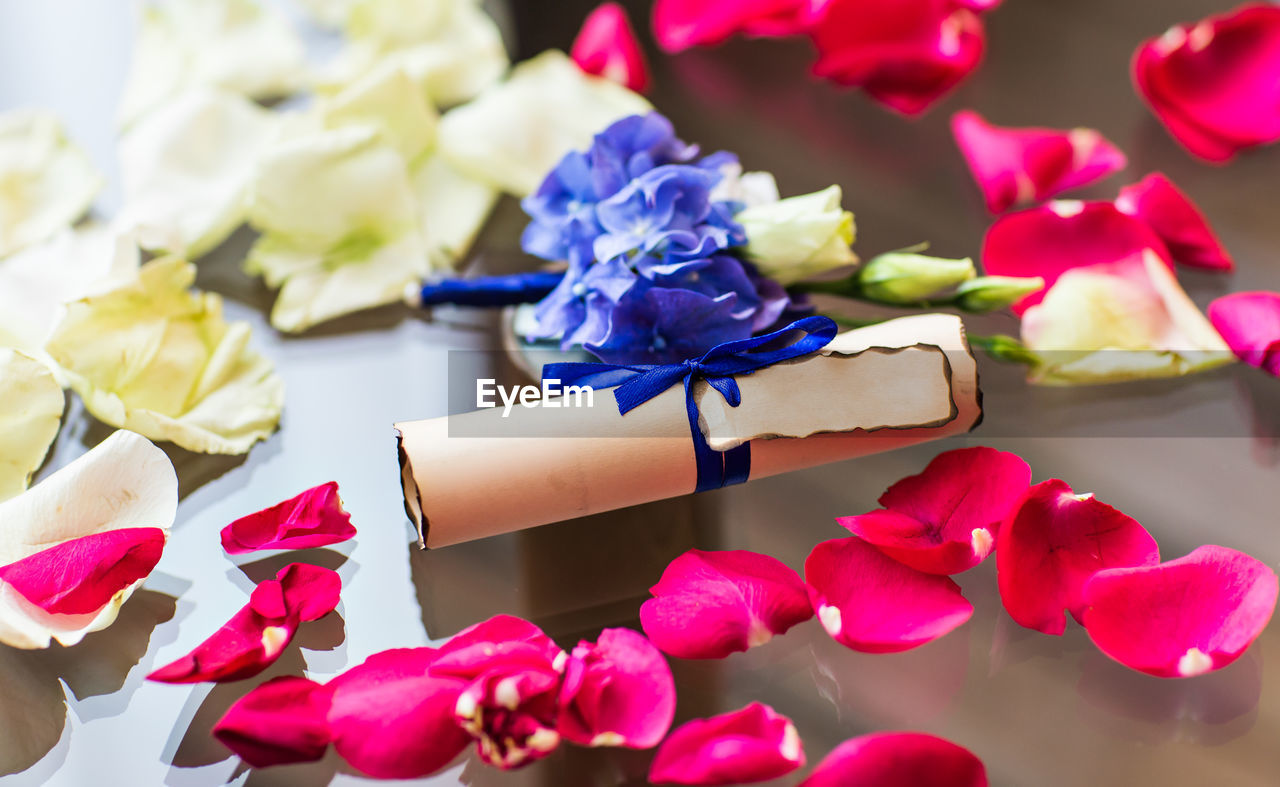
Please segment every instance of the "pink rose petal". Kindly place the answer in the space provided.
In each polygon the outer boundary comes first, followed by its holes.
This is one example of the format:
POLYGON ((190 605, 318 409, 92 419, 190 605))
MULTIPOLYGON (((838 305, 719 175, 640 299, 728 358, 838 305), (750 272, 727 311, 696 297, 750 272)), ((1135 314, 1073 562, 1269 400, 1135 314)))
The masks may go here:
POLYGON ((810 34, 820 54, 813 73, 842 85, 862 87, 872 98, 905 115, 918 115, 969 75, 979 64, 985 48, 985 34, 981 20, 974 12, 950 0, 828 0, 814 5, 810 34))
POLYGON ((637 92, 644 92, 650 83, 647 63, 625 10, 615 2, 605 2, 589 14, 573 44, 570 54, 572 59, 584 72, 609 79, 637 92))
POLYGON ((1210 304, 1207 313, 1212 324, 1231 348, 1234 354, 1247 364, 1261 369, 1280 378, 1280 293, 1260 291, 1234 293, 1217 299, 1210 304))
POLYGON ((706 719, 695 719, 674 730, 656 753, 649 772, 649 781, 656 784, 727 785, 766 781, 789 773, 802 766, 805 760, 799 735, 791 721, 763 703, 753 702, 740 710, 706 719))
POLYGON ((994 213, 1002 212, 1017 204, 1042 201, 1063 192, 1092 183, 1124 168, 1128 161, 1122 152, 1093 129, 1008 128, 988 124, 976 111, 964 110, 953 115, 951 122, 953 135, 977 183, 983 192, 988 209, 994 213))
POLYGON ((96 613, 109 603, 116 594, 149 575, 161 557, 166 540, 165 531, 159 528, 145 527, 110 530, 65 541, 0 568, 0 581, 10 585, 27 600, 49 613, 71 615, 96 613))
POLYGON ((1185 557, 1155 565, 1104 570, 1092 575, 1083 590, 1083 623, 1095 644, 1107 655, 1130 668, 1159 677, 1190 677, 1219 669, 1235 661, 1263 631, 1272 616, 1280 589, 1280 580, 1266 564, 1243 553, 1213 545, 1198 548, 1185 557))
POLYGON ((1172 257, 1180 263, 1194 267, 1222 271, 1234 270, 1234 262, 1217 237, 1198 207, 1163 174, 1156 172, 1148 175, 1137 183, 1122 188, 1114 204, 1118 209, 1147 223, 1165 243, 1172 257))
POLYGON ((222 546, 230 554, 240 554, 269 549, 301 549, 328 545, 351 539, 357 532, 350 522, 350 515, 343 509, 336 482, 329 482, 308 490, 290 499, 232 522, 221 531, 222 546))
POLYGON ((326 718, 329 704, 328 688, 302 677, 287 676, 270 680, 257 687, 232 705, 213 728, 213 735, 249 765, 260 768, 276 765, 313 761, 322 758, 330 742, 329 726, 326 718))
POLYGON ((793 570, 772 557, 747 551, 704 551, 695 549, 682 554, 670 563, 659 581, 650 591, 655 597, 641 605, 640 620, 646 635, 664 652, 680 658, 722 658, 761 644, 813 615, 803 581, 793 570))
POLYGON ((838 523, 896 560, 919 571, 935 574, 955 574, 969 569, 984 560, 993 548, 1000 524, 1030 485, 1031 469, 1019 456, 983 446, 945 451, 934 458, 920 474, 899 480, 878 499, 884 509, 857 516, 837 518, 838 523))
POLYGON ((883 732, 863 736, 846 741, 831 752, 798 787, 854 787, 860 785, 879 787, 987 787, 988 782, 984 765, 972 752, 947 740, 923 733, 903 732, 883 732))
POLYGON ((940 637, 967 621, 974 610, 955 583, 947 577, 923 573, 900 563, 859 538, 851 537, 819 543, 805 562, 805 575, 811 603, 825 629, 834 639, 855 650, 878 653, 908 650, 940 637))
POLYGON ((239 680, 258 674, 276 661, 290 642, 302 622, 316 620, 332 611, 339 601, 341 581, 337 573, 327 568, 294 562, 281 570, 276 579, 263 581, 254 590, 247 605, 189 654, 150 673, 148 680, 169 683, 221 682, 239 680))
POLYGON ((737 33, 759 36, 785 36, 803 32, 807 25, 804 12, 807 4, 804 0, 656 0, 653 7, 652 20, 653 31, 660 47, 671 54, 698 45, 716 45, 737 33))
POLYGON ((629 629, 604 629, 595 643, 581 642, 569 656, 559 699, 558 731, 568 741, 587 746, 618 746, 640 749, 655 747, 667 733, 675 715, 676 693, 673 677, 665 658, 647 638, 629 629))
POLYGON ((430 647, 390 650, 375 654, 328 683, 331 702, 328 718, 335 748, 347 762, 365 774, 379 778, 416 778, 429 775, 444 767, 465 749, 471 738, 454 720, 454 709, 465 683, 434 677, 427 673, 438 652, 430 647))
POLYGON ((1228 160, 1241 150, 1280 140, 1280 7, 1269 3, 1251 3, 1195 23, 1175 26, 1162 35, 1142 43, 1131 62, 1136 88, 1171 135, 1194 155, 1217 163, 1228 160))
POLYGON ((1160 237, 1143 221, 1120 211, 1110 202, 1055 201, 1039 207, 1002 216, 988 230, 983 242, 982 261, 986 273, 992 275, 1045 278, 1045 288, 1020 300, 1012 309, 1019 315, 1040 302, 1060 276, 1068 270, 1088 266, 1116 263, 1131 258, 1141 259, 1144 250, 1150 249, 1172 268, 1168 251, 1160 237))
POLYGON ((1135 520, 1090 495, 1075 495, 1064 481, 1053 479, 1032 487, 1001 528, 997 540, 998 585, 1005 609, 1018 624, 1049 634, 1062 635, 1066 624, 1064 608, 1079 621, 1085 606, 1082 590, 1089 577, 1101 569, 1156 564, 1159 560, 1159 547, 1147 531, 1135 520))

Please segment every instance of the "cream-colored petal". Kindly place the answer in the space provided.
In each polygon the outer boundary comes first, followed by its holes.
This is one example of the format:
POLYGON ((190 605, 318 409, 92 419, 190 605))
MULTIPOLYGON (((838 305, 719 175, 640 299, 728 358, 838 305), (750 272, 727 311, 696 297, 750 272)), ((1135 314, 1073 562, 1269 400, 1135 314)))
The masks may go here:
POLYGON ((0 114, 0 258, 49 238, 68 227, 86 213, 103 184, 103 180, 84 151, 70 141, 60 120, 54 114, 41 110, 17 110, 0 114))
POLYGON ((422 234, 432 249, 431 258, 435 269, 453 269, 465 257, 495 206, 499 193, 495 188, 481 181, 465 176, 438 154, 429 156, 415 168, 412 174, 413 186, 420 208, 422 234))
POLYGON ((0 501, 11 498, 26 489, 32 475, 43 463, 49 447, 58 431, 65 403, 63 391, 47 366, 29 356, 11 349, 0 348, 0 435, 4 436, 0 446, 0 501))
POLYGON ((356 4, 357 0, 294 0, 315 23, 328 28, 339 28, 345 24, 352 7, 356 4))
POLYGON ((280 127, 279 117, 241 96, 225 91, 197 88, 162 104, 132 127, 120 138, 119 153, 124 203, 118 223, 135 232, 143 249, 197 257, 220 244, 243 222, 247 212, 250 191, 259 161, 274 141, 280 127))
POLYGON ((420 90, 400 67, 376 69, 324 103, 321 110, 326 128, 338 128, 354 125, 368 125, 378 129, 384 142, 392 146, 407 161, 413 161, 434 144, 437 115, 420 90))
POLYGON ((841 188, 834 185, 822 191, 747 207, 734 217, 746 231, 748 242, 743 252, 765 274, 787 285, 832 269, 854 264, 857 260, 851 249, 855 233, 853 213, 843 210, 841 188))
POLYGON ((588 147, 594 135, 618 119, 650 110, 649 102, 637 94, 609 80, 585 74, 562 52, 551 50, 516 66, 504 82, 490 87, 470 103, 452 109, 442 117, 438 131, 439 151, 462 172, 520 197, 532 192, 567 152, 588 147))

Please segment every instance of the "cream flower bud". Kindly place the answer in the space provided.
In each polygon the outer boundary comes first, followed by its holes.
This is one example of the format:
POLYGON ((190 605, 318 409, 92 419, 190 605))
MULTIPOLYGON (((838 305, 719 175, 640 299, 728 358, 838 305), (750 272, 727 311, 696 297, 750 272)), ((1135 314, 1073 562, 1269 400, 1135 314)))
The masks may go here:
POLYGON ((832 269, 857 263, 857 259, 850 248, 855 236, 854 216, 841 208, 842 192, 839 186, 833 185, 821 191, 745 208, 734 217, 745 229, 748 239, 745 254, 763 273, 786 285, 832 269))

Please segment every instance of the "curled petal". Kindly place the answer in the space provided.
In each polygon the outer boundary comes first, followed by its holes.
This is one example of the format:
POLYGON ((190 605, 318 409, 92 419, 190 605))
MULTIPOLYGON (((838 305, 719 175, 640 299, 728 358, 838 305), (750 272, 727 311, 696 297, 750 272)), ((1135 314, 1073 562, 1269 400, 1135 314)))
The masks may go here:
POLYGON ((1261 561, 1232 549, 1210 545, 1197 548, 1187 556, 1156 565, 1100 570, 1083 587, 1083 623, 1095 644, 1110 657, 1131 668, 1160 677, 1191 677, 1224 667, 1236 660, 1262 632, 1273 614, 1280 588, 1276 573, 1261 561))
POLYGON ((1132 64, 1133 80, 1144 99, 1172 136, 1194 155, 1215 162, 1230 160, 1239 150, 1280 140, 1280 7, 1267 3, 1248 3, 1234 10, 1190 24, 1176 25, 1160 36, 1144 42, 1135 53, 1132 64))
MULTIPOLYGON (((464 651, 472 652, 492 650, 491 645, 497 643, 506 643, 526 646, 552 663, 564 654, 557 644, 536 625, 524 619, 509 615, 497 615, 465 629, 455 635, 440 648, 440 657, 464 651)), ((464 657, 459 659, 459 663, 466 661, 464 657)))
POLYGON ((162 528, 122 528, 85 536, 58 544, 0 568, 0 580, 11 586, 27 600, 49 613, 71 615, 93 613, 105 606, 120 592, 149 575, 160 559, 167 536, 162 528))
POLYGON ((972 11, 949 0, 891 0, 871 3, 860 0, 830 0, 815 7, 811 35, 820 55, 813 72, 843 85, 862 87, 874 99, 903 114, 914 115, 921 113, 971 73, 981 60, 985 47, 985 33, 980 18, 972 11))
POLYGON ((51 237, 71 225, 87 211, 104 183, 88 155, 68 138, 62 123, 56 115, 43 110, 24 109, 0 113, 0 182, 4 183, 5 194, 4 209, 0 214, 0 258, 51 237))
POLYGON ((232 522, 221 531, 222 546, 230 554, 241 554, 266 549, 300 549, 323 546, 347 540, 357 534, 350 522, 350 514, 343 509, 336 482, 328 482, 307 490, 290 499, 232 522))
POLYGON ((940 637, 967 621, 974 610, 955 583, 947 577, 923 573, 900 563, 859 538, 853 537, 824 542, 816 546, 806 561, 805 574, 810 600, 824 628, 833 638, 854 650, 877 653, 908 650, 940 637))
POLYGON ((629 629, 620 628, 603 630, 595 643, 582 642, 572 652, 566 665, 564 683, 561 689, 558 730, 565 739, 581 745, 610 746, 644 749, 657 745, 667 733, 675 714, 676 692, 671 671, 662 655, 647 638, 629 629))
POLYGON ((1249 365, 1259 368, 1280 378, 1280 293, 1257 291, 1235 293, 1216 299, 1208 307, 1208 316, 1215 329, 1221 334, 1236 356, 1249 365))
POLYGON ((997 214, 1017 204, 1042 201, 1063 192, 1092 183, 1124 168, 1128 161, 1122 152, 1095 130, 1086 128, 1063 130, 1044 128, 1011 128, 992 126, 973 110, 964 110, 952 116, 951 129, 958 145, 984 195, 989 210, 997 214))
POLYGON ((1152 250, 1164 263, 1172 264, 1164 244, 1147 223, 1124 213, 1108 202, 1055 201, 1043 206, 1003 216, 990 227, 984 239, 982 254, 983 266, 988 274, 1024 277, 1042 277, 1046 288, 1030 295, 1014 305, 1013 310, 1020 315, 1030 307, 1040 302, 1062 274, 1075 268, 1113 263, 1142 255, 1147 250, 1152 250))
POLYGON ((933 459, 922 473, 902 479, 889 488, 878 500, 885 509, 858 516, 838 518, 837 522, 894 559, 920 571, 936 574, 955 574, 981 563, 993 548, 1000 524, 1030 485, 1031 469, 1018 455, 985 447, 973 447, 944 452, 933 459))
POLYGON ((879 787, 987 787, 988 781, 983 763, 970 751, 947 740, 923 733, 905 732, 883 732, 863 736, 846 741, 831 752, 799 787, 849 787, 853 785, 875 785, 879 787))
POLYGON ((615 2, 606 2, 597 7, 586 19, 574 42, 570 52, 571 58, 584 72, 613 80, 636 92, 646 91, 649 81, 648 68, 643 54, 625 10, 615 2))
POLYGON ((29 355, 11 349, 0 349, 0 432, 5 435, 4 451, 0 456, 0 501, 13 497, 26 489, 31 477, 44 462, 48 449, 58 432, 65 403, 64 394, 49 368, 29 355))
POLYGON ((1147 223, 1165 243, 1173 258, 1182 264, 1211 270, 1230 271, 1234 269, 1234 262, 1213 231, 1198 207, 1163 174, 1156 172, 1148 175, 1137 183, 1122 188, 1114 204, 1118 209, 1147 223))
POLYGON ((1010 616, 1023 626, 1051 634, 1062 635, 1066 625, 1064 608, 1079 621, 1084 608, 1083 589, 1087 580, 1099 570, 1116 567, 1151 565, 1159 562, 1159 547, 1147 531, 1135 520, 1089 494, 1076 495, 1064 481, 1053 479, 1031 487, 1001 528, 997 542, 998 585, 1003 603, 1010 616))
POLYGON ((641 605, 640 620, 646 634, 663 652, 681 658, 721 658, 763 643, 813 615, 803 581, 793 570, 772 557, 747 551, 704 551, 695 549, 682 554, 670 563, 660 580, 650 591, 655 597, 641 605))
POLYGON ((740 710, 705 719, 696 719, 676 728, 658 750, 650 768, 649 781, 660 784, 725 785, 766 781, 790 773, 804 764, 805 758, 798 732, 790 720, 763 703, 753 702, 740 710))
POLYGON ((805 32, 808 24, 804 0, 657 0, 654 5, 652 21, 654 34, 660 47, 671 54, 698 45, 713 45, 721 43, 737 33, 761 36, 784 36, 805 32))
POLYGON ((286 676, 273 679, 260 685, 232 705, 213 728, 213 735, 250 765, 258 768, 276 765, 313 761, 322 758, 331 740, 327 718, 329 695, 327 687, 301 677, 286 676))

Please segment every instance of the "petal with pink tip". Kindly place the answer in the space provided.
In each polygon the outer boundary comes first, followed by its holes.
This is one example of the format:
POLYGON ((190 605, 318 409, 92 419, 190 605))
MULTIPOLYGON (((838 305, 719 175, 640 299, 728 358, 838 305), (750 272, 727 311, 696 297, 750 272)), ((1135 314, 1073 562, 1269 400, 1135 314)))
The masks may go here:
POLYGON ((908 650, 940 637, 966 622, 972 615, 973 607, 962 595, 958 585, 948 577, 923 573, 894 560, 860 538, 852 537, 819 543, 805 562, 805 577, 811 603, 827 633, 846 646, 858 651, 880 653, 908 650))
POLYGON ((327 688, 310 680, 294 676, 274 678, 260 685, 232 705, 213 728, 213 735, 250 765, 259 768, 275 765, 314 761, 322 758, 331 740, 327 718, 329 696, 327 688))
POLYGON ((319 619, 335 608, 339 600, 341 581, 337 573, 327 568, 294 562, 281 570, 276 579, 263 581, 255 588, 247 605, 190 653, 148 675, 149 680, 168 683, 223 682, 243 679, 258 674, 276 661, 292 639, 301 622, 319 619))
POLYGON ((1269 3, 1248 3, 1228 12, 1190 24, 1176 25, 1161 36, 1146 41, 1136 50, 1132 63, 1133 79, 1139 92, 1172 136, 1192 154, 1213 162, 1227 161, 1243 149, 1280 140, 1280 7, 1269 3))
POLYGON ((973 110, 964 110, 954 114, 951 121, 952 132, 974 178, 984 195, 988 209, 994 213, 1002 212, 1017 204, 1042 201, 1058 194, 1099 180, 1124 168, 1128 164, 1124 154, 1095 130, 1084 128, 1061 130, 1035 127, 1011 128, 991 125, 973 110))
POLYGON ((276 549, 302 549, 328 545, 348 540, 356 534, 356 529, 350 524, 350 514, 343 509, 336 482, 329 482, 304 491, 295 497, 232 522, 221 531, 222 546, 230 554, 243 554, 259 550, 276 549))
POLYGON ((1102 569, 1156 564, 1159 560, 1159 549, 1154 539, 1137 521, 1088 494, 1076 495, 1065 482, 1054 478, 1032 487, 1003 525, 997 539, 998 586, 1005 609, 1017 624, 1049 634, 1061 635, 1066 627, 1064 609, 1079 621, 1085 606, 1082 589, 1091 576, 1102 569))
POLYGON ((983 763, 971 751, 944 739, 923 733, 905 732, 881 732, 850 739, 834 749, 798 787, 850 787, 854 785, 874 785, 878 787, 987 787, 988 781, 983 763))
POLYGON ((744 550, 722 551, 704 551, 694 549, 682 554, 670 563, 659 581, 650 591, 655 597, 641 605, 640 620, 646 635, 665 653, 680 658, 721 658, 763 643, 813 615, 802 580, 793 570, 772 557, 744 550))
POLYGON ((1114 204, 1118 209, 1147 223, 1164 241, 1172 257, 1178 262, 1189 266, 1220 271, 1234 270, 1234 262, 1217 237, 1199 208, 1162 173, 1156 172, 1148 175, 1140 181, 1122 188, 1114 204))
POLYGON ((971 447, 944 452, 935 457, 920 474, 897 481, 878 499, 884 509, 857 516, 837 518, 838 523, 896 560, 918 570, 934 574, 954 574, 970 569, 986 558, 993 548, 1000 524, 1030 486, 1031 468, 1018 455, 986 447, 971 447))
POLYGON ((1236 356, 1249 365, 1262 369, 1272 375, 1280 377, 1280 293, 1260 291, 1234 293, 1217 299, 1209 305, 1208 316, 1213 326, 1222 336, 1236 356))
POLYGON ((1 567, 0 580, 11 586, 27 600, 48 613, 70 615, 94 613, 106 605, 120 592, 149 575, 161 557, 166 540, 165 530, 153 527, 110 530, 66 541, 1 567))
POLYGON ((609 79, 637 92, 645 92, 649 83, 648 66, 625 10, 615 2, 605 2, 589 14, 573 43, 570 54, 571 58, 584 72, 609 79))
POLYGON ((759 782, 780 777, 802 766, 805 758, 798 732, 790 720, 763 703, 753 702, 740 710, 705 719, 695 719, 675 729, 658 750, 650 768, 649 781, 656 784, 725 785, 759 782))
POLYGON ((671 54, 693 46, 719 44, 738 33, 760 36, 783 36, 801 33, 806 29, 805 12, 807 4, 804 0, 656 0, 653 7, 652 24, 654 35, 660 47, 671 54))
POLYGON ((1219 669, 1235 661, 1263 631, 1274 612, 1280 587, 1276 573, 1261 561, 1232 549, 1212 545, 1199 547, 1184 557, 1156 565, 1104 570, 1093 575, 1083 589, 1083 623, 1095 644, 1110 657, 1135 670, 1161 677, 1190 677, 1219 669))
POLYGON ((1042 206, 1002 216, 988 230, 983 242, 982 261, 987 274, 994 275, 1044 278, 1046 287, 1017 302, 1012 309, 1019 315, 1041 302, 1063 272, 1082 267, 1116 263, 1132 258, 1141 258, 1144 251, 1150 249, 1164 262, 1172 267, 1168 252, 1162 240, 1148 224, 1119 210, 1111 202, 1055 201, 1042 206))
POLYGON ((657 746, 669 729, 675 714, 676 694, 672 673, 664 657, 647 638, 629 629, 604 629, 595 643, 581 642, 572 652, 566 665, 564 682, 560 692, 558 731, 567 740, 581 745, 598 746, 618 746, 641 749, 657 746))

